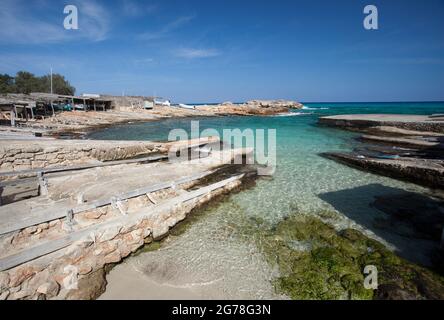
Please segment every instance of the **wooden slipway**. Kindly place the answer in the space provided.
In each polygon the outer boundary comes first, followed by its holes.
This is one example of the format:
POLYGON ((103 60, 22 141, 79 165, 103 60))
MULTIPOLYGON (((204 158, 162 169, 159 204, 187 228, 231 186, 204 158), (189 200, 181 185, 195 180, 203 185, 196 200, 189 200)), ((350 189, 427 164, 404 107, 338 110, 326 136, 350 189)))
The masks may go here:
POLYGON ((143 209, 130 215, 123 215, 112 220, 94 225, 72 233, 54 240, 49 241, 20 251, 14 254, 4 257, 0 259, 0 271, 6 270, 62 249, 83 238, 98 231, 106 230, 106 229, 136 222, 141 219, 145 219, 151 217, 155 218, 156 215, 173 210, 176 206, 199 197, 204 196, 233 182, 243 178, 245 174, 241 174, 198 189, 193 191, 185 192, 178 196, 168 200, 153 207, 143 209))
MULTIPOLYGON (((0 207, 0 235, 26 228, 35 225, 66 217, 71 218, 73 215, 108 205, 113 204, 119 207, 118 202, 145 194, 169 188, 175 185, 194 181, 214 172, 212 169, 223 163, 212 164, 210 158, 201 166, 192 162, 172 164, 167 162, 154 162, 164 158, 160 156, 112 162, 90 167, 81 166, 75 167, 45 169, 47 180, 43 181, 43 176, 39 175, 41 196, 5 205, 0 207)), ((199 146, 201 142, 193 144, 199 146)))
POLYGON ((19 230, 42 223, 66 217, 70 214, 78 214, 90 210, 105 206, 117 201, 121 201, 136 197, 144 194, 154 192, 172 187, 177 185, 194 181, 202 178, 213 173, 215 170, 207 171, 178 179, 155 184, 133 190, 129 192, 117 194, 115 196, 108 198, 94 201, 90 203, 79 205, 75 207, 70 207, 64 202, 55 203, 55 204, 33 212, 12 212, 13 205, 5 206, 0 207, 0 235, 19 230))

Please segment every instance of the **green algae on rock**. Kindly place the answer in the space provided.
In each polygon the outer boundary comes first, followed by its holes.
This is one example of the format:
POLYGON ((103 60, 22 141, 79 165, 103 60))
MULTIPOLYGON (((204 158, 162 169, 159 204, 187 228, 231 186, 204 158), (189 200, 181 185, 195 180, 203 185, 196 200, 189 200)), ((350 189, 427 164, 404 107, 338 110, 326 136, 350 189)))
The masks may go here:
POLYGON ((281 275, 275 281, 276 289, 294 299, 440 299, 444 299, 444 278, 424 268, 411 264, 390 251, 382 244, 365 236, 357 230, 349 229, 338 232, 331 226, 314 217, 309 216, 297 215, 288 218, 280 222, 265 233, 258 233, 258 240, 269 262, 278 266, 281 275), (378 290, 364 289, 364 268, 368 265, 375 265, 378 270, 378 290), (305 246, 294 246, 295 242, 299 244, 305 244, 305 246))

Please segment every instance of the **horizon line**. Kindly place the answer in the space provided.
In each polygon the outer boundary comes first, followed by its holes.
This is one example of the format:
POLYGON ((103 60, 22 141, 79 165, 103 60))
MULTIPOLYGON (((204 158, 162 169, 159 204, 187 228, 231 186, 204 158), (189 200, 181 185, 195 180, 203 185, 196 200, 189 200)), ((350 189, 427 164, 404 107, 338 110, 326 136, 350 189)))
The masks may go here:
MULTIPOLYGON (((304 101, 292 100, 303 104, 306 103, 328 103, 332 104, 351 103, 361 103, 359 104, 366 103, 444 103, 444 100, 415 100, 407 101, 409 100, 389 101, 304 101)), ((251 100, 247 100, 240 102, 232 102, 235 104, 240 104, 245 103, 252 100, 284 100, 286 99, 251 99, 251 100)), ((220 104, 224 102, 194 102, 196 103, 187 102, 187 104, 220 104)))

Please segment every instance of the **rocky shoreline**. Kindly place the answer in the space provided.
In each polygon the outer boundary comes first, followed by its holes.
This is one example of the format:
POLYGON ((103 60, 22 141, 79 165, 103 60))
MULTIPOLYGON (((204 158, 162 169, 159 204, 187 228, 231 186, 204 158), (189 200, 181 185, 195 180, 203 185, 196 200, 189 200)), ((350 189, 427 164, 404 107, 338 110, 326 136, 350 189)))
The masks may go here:
MULTIPOLYGON (((232 115, 239 116, 266 116, 287 113, 294 109, 300 109, 304 106, 298 102, 282 100, 253 100, 240 104, 235 104, 230 102, 226 102, 216 105, 199 105, 194 107, 194 109, 188 109, 172 106, 156 106, 152 109, 147 109, 132 107, 123 103, 114 109, 103 112, 90 111, 86 112, 82 111, 76 111, 62 112, 43 119, 35 119, 20 123, 22 131, 24 129, 32 132, 36 132, 40 135, 56 137, 78 138, 87 134, 88 132, 116 125, 139 122, 156 121, 171 118, 198 117, 215 117, 232 115)), ((9 132, 20 131, 9 128, 9 132)))
POLYGON ((427 132, 438 133, 444 134, 444 116, 442 115, 423 116, 419 115, 389 114, 361 114, 357 115, 342 115, 322 117, 318 120, 320 124, 340 127, 345 129, 358 131, 367 130, 374 127, 391 127, 403 130, 407 130, 427 132))
POLYGON ((444 118, 437 116, 384 115, 342 115, 338 116, 323 117, 319 118, 319 124, 336 127, 362 133, 358 140, 362 142, 361 146, 350 153, 324 152, 323 156, 354 167, 360 169, 423 185, 428 187, 440 189, 444 189, 444 118))
MULTIPOLYGON (((357 139, 361 143, 351 152, 327 152, 320 154, 327 158, 358 169, 410 182, 431 188, 432 197, 424 195, 408 194, 376 199, 374 206, 390 216, 389 220, 375 222, 374 229, 390 229, 394 232, 416 239, 431 239, 435 244, 435 249, 429 256, 435 270, 442 274, 444 257, 444 217, 443 212, 444 191, 444 118, 440 116, 374 115, 341 115, 343 116, 324 117, 319 119, 319 124, 336 127, 362 133, 357 139)), ((409 293, 400 293, 399 288, 397 293, 386 293, 388 298, 403 299, 417 299, 409 293)), ((442 287, 431 296, 424 298, 442 299, 442 287), (440 291, 439 296, 434 296, 440 291)), ((442 286, 442 279, 437 282, 442 286)), ((421 285, 423 289, 429 286, 421 285)), ((431 285, 430 288, 437 288, 431 285)))

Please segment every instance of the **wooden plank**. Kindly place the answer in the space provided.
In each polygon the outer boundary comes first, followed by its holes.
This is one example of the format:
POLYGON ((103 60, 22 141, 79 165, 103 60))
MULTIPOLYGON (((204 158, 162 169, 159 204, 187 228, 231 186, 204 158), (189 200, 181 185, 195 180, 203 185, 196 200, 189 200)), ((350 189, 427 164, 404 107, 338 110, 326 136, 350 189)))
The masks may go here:
POLYGON ((112 203, 112 198, 116 198, 118 200, 125 200, 145 194, 169 188, 175 185, 191 182, 202 178, 215 172, 217 170, 213 170, 189 176, 176 180, 152 185, 125 193, 120 194, 116 196, 105 199, 93 201, 93 202, 72 208, 67 207, 63 209, 60 208, 55 210, 50 208, 38 211, 32 213, 32 217, 11 223, 0 223, 0 235, 19 230, 35 225, 47 222, 65 217, 69 209, 72 210, 75 215, 86 211, 95 209, 112 203))
POLYGON ((169 188, 175 185, 191 182, 202 178, 211 174, 217 170, 212 170, 182 178, 174 181, 165 182, 152 185, 142 188, 137 189, 126 193, 122 193, 108 199, 100 200, 95 201, 85 205, 80 206, 73 208, 74 214, 77 214, 86 211, 96 209, 96 208, 111 204, 113 198, 120 201, 125 200, 139 196, 148 193, 154 192, 165 189, 169 188))
POLYGON ((215 190, 222 188, 230 183, 243 178, 245 174, 241 174, 193 191, 189 192, 168 200, 154 208, 145 208, 134 214, 119 217, 112 220, 94 225, 54 240, 49 241, 20 251, 14 254, 4 257, 0 259, 0 271, 4 271, 56 251, 60 250, 81 239, 89 234, 126 223, 130 223, 142 219, 164 212, 166 210, 170 210, 177 205, 207 194, 215 190))

